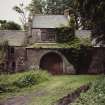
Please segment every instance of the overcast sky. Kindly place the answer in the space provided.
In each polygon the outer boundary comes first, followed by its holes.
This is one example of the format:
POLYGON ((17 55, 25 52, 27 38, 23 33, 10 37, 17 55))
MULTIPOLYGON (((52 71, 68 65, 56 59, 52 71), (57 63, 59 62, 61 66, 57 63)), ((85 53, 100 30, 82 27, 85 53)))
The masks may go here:
POLYGON ((19 16, 18 15, 12 8, 16 5, 17 5, 22 2, 26 5, 28 5, 29 4, 31 0, 0 0, 0 21, 2 19, 3 20, 7 20, 14 21, 20 24, 19 16))

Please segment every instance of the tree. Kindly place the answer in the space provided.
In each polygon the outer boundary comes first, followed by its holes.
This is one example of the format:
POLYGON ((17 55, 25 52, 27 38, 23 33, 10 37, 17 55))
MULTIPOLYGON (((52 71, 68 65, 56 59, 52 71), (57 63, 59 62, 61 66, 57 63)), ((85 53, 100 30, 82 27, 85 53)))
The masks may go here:
MULTIPOLYGON (((31 20, 32 18, 35 14, 44 14, 59 15, 63 15, 64 14, 64 10, 68 9, 69 8, 75 16, 75 21, 77 22, 75 23, 79 23, 78 22, 78 16, 76 12, 74 8, 73 10, 73 4, 72 0, 32 0, 28 7, 27 8, 29 11, 31 16, 31 20)), ((76 28, 78 29, 78 25, 79 24, 76 24, 76 28)))
POLYGON ((5 20, 0 20, 0 28, 1 30, 6 29, 6 25, 7 21, 5 20))
POLYGON ((62 0, 46 0, 46 5, 47 3, 46 8, 46 14, 62 14, 63 11, 62 10, 64 6, 62 3, 62 0))
POLYGON ((27 18, 25 10, 24 5, 23 3, 20 3, 19 6, 17 5, 13 7, 13 11, 14 10, 20 15, 20 19, 24 29, 25 31, 27 28, 27 18))
POLYGON ((18 24, 14 22, 10 21, 11 22, 7 22, 7 29, 10 30, 21 30, 21 26, 18 24))
POLYGON ((45 7, 46 3, 45 1, 41 0, 32 0, 28 7, 26 8, 31 12, 29 13, 33 16, 36 14, 43 14, 44 12, 45 7))
MULTIPOLYGON (((80 14, 82 22, 85 28, 88 24, 90 24, 92 32, 92 39, 94 42, 93 44, 96 46, 101 46, 101 47, 105 46, 105 0, 76 0, 72 1, 74 2, 74 7, 80 14)), ((99 73, 105 72, 104 69, 105 71, 104 67, 105 69, 105 61, 104 56, 105 56, 103 51, 101 50, 99 50, 95 52, 93 59, 93 62, 92 60, 90 67, 88 68, 95 71, 92 72, 97 71, 99 73), (97 61, 96 59, 97 57, 97 61)))
POLYGON ((105 26, 105 11, 104 13, 105 7, 105 0, 73 0, 74 4, 74 8, 79 12, 82 19, 81 18, 84 27, 89 26, 89 24, 92 30, 92 39, 95 39, 95 43, 94 43, 95 45, 99 44, 100 46, 104 46, 105 44, 105 28, 104 30, 105 26))
POLYGON ((72 0, 32 0, 28 7, 28 9, 31 13, 32 15, 39 14, 63 14, 65 9, 69 8, 72 4, 72 0))
POLYGON ((45 2, 46 1, 40 0, 32 0, 30 4, 26 7, 25 8, 24 3, 20 3, 20 4, 13 7, 13 11, 14 10, 19 14, 21 22, 23 26, 24 30, 27 30, 28 26, 28 21, 32 18, 34 18, 32 17, 36 14, 42 14, 44 12, 45 2), (29 15, 28 13, 29 10, 29 15))
POLYGON ((12 21, 8 21, 8 22, 5 20, 0 20, 0 29, 3 30, 21 30, 21 26, 18 24, 12 21))
POLYGON ((46 13, 49 14, 64 14, 64 10, 69 8, 72 4, 72 0, 46 0, 46 13))

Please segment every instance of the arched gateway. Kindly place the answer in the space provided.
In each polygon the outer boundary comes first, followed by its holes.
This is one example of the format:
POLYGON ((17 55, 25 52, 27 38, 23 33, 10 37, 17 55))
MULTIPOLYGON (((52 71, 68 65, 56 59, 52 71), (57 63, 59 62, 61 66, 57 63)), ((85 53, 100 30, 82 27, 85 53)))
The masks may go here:
POLYGON ((58 54, 54 52, 50 52, 46 54, 41 58, 40 63, 40 68, 45 70, 49 70, 47 71, 53 74, 62 74, 63 72, 63 62, 62 57, 58 54))

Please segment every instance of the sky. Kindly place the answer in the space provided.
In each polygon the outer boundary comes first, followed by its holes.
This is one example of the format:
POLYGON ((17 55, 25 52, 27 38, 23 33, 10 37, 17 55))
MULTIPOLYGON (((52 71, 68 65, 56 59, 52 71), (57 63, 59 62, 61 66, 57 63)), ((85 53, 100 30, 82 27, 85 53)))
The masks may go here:
POLYGON ((20 19, 19 21, 19 16, 13 9, 14 6, 19 4, 19 3, 23 2, 26 7, 30 2, 32 0, 0 0, 0 20, 6 20, 13 21, 19 24, 21 24, 20 19))

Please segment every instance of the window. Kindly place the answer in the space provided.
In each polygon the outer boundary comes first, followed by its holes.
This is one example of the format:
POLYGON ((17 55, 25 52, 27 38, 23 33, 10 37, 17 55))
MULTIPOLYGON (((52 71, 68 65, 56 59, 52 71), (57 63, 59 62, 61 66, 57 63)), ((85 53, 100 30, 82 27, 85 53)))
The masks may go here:
POLYGON ((55 41, 56 39, 56 34, 53 32, 49 32, 49 36, 48 37, 49 41, 55 41))
POLYGON ((9 58, 14 57, 15 53, 15 48, 13 47, 9 47, 8 50, 8 56, 9 58))
POLYGON ((10 52, 12 54, 14 54, 15 50, 14 47, 11 47, 10 52))
POLYGON ((46 32, 42 32, 41 35, 41 39, 42 41, 46 41, 47 39, 47 33, 46 32))
POLYGON ((56 34, 53 32, 42 32, 41 35, 41 40, 44 41, 55 41, 56 39, 56 34))

